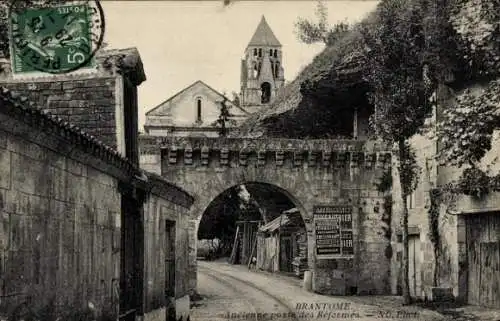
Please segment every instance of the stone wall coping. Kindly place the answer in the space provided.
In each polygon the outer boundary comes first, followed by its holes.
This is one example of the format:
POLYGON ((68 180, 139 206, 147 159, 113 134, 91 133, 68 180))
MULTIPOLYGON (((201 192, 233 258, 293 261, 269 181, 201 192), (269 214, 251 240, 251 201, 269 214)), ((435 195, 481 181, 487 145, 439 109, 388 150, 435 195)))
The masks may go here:
MULTIPOLYGON (((171 125, 157 124, 159 125, 145 123, 147 124, 144 125, 144 129, 160 129, 176 131, 218 131, 221 129, 219 128, 214 126, 210 126, 208 125, 196 127, 192 126, 181 126, 171 125)), ((233 131, 235 130, 237 126, 232 126, 228 125, 227 130, 231 130, 233 131)))
POLYGON ((132 48, 104 50, 96 55, 96 59, 103 68, 112 70, 127 77, 131 81, 133 85, 138 86, 146 80, 143 64, 138 51, 134 46, 132 48))
POLYGON ((270 139, 235 138, 223 137, 225 138, 199 137, 182 137, 143 135, 138 139, 140 140, 141 152, 143 154, 153 149, 158 149, 158 153, 160 149, 201 149, 220 150, 224 149, 228 150, 275 151, 350 151, 354 152, 377 151, 391 152, 392 149, 390 145, 381 142, 364 140, 312 140, 290 139, 279 139, 274 138, 270 139))
POLYGON ((84 152, 93 156, 124 171, 129 175, 135 174, 138 170, 129 160, 121 156, 119 152, 103 143, 93 136, 83 131, 78 127, 67 122, 56 116, 35 107, 33 102, 29 102, 27 98, 19 95, 0 85, 0 100, 2 103, 2 108, 0 108, 0 112, 7 115, 24 122, 31 126, 36 127, 43 131, 55 134, 72 145, 76 146, 84 152))
MULTIPOLYGON (((40 109, 33 107, 33 103, 28 101, 26 97, 21 96, 0 85, 0 115, 2 114, 15 119, 19 122, 26 124, 27 128, 33 127, 47 134, 57 136, 62 141, 51 143, 46 140, 46 136, 31 131, 27 136, 44 145, 51 149, 60 149, 60 153, 105 172, 129 185, 153 193, 162 198, 176 204, 189 208, 194 203, 194 197, 178 187, 168 182, 163 178, 155 174, 143 171, 138 168, 126 158, 122 157, 119 152, 100 141, 93 136, 81 130, 76 126, 64 121, 60 118, 40 109)), ((7 125, 4 129, 9 130, 7 125)))

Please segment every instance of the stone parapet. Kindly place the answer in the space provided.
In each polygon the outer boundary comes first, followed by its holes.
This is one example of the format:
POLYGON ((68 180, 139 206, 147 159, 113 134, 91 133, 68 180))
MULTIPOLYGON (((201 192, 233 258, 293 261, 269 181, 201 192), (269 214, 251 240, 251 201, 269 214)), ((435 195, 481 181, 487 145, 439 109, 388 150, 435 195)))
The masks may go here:
POLYGON ((140 137, 141 143, 141 153, 147 153, 152 149, 163 148, 174 148, 181 149, 189 146, 193 149, 200 149, 204 147, 211 149, 221 149, 226 148, 230 150, 286 150, 290 151, 294 150, 335 151, 348 151, 352 152, 357 151, 386 152, 390 152, 392 149, 391 145, 377 141, 365 140, 346 140, 336 139, 324 140, 320 139, 314 140, 290 139, 285 139, 275 138, 271 139, 237 138, 231 138, 185 137, 155 136, 145 135, 140 137))
POLYGON ((140 140, 140 149, 141 155, 153 155, 163 153, 164 165, 168 167, 177 166, 208 166, 212 167, 263 166, 273 165, 277 166, 298 167, 306 166, 310 167, 359 168, 372 169, 379 168, 390 169, 391 161, 390 148, 386 145, 377 142, 354 140, 304 140, 282 139, 256 139, 234 138, 195 138, 175 137, 143 136, 140 140))

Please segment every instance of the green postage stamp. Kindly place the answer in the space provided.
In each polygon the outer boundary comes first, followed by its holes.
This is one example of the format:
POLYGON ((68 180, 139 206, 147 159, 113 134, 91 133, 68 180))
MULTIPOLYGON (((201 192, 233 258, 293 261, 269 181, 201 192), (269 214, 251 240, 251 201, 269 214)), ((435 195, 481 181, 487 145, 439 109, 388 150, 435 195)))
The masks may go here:
POLYGON ((56 74, 70 72, 82 68, 92 67, 94 54, 102 44, 104 29, 104 16, 100 4, 96 1, 73 1, 59 4, 55 6, 34 8, 22 8, 22 4, 10 7, 10 39, 12 70, 14 74, 20 74, 36 72, 44 72, 56 74))

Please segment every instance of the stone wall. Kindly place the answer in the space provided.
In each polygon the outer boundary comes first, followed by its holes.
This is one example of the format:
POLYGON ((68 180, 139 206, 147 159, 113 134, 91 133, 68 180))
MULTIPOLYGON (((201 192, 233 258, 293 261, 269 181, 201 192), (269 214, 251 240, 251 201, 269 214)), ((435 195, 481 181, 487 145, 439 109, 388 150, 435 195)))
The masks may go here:
POLYGON ((28 77, 23 75, 13 75, 11 71, 10 62, 4 59, 0 59, 0 84, 15 94, 26 97, 32 104, 32 108, 39 108, 54 115, 100 140, 107 145, 117 150, 136 164, 138 164, 137 151, 137 143, 138 129, 137 88, 145 79, 142 63, 138 51, 134 48, 100 51, 96 55, 96 69, 59 74, 47 74, 39 73, 28 77))
MULTIPOLYGON (((434 126, 436 122, 436 113, 426 121, 430 131, 428 135, 416 135, 411 139, 411 143, 416 152, 417 160, 421 173, 416 191, 408 198, 409 204, 409 228, 418 231, 421 249, 418 254, 421 264, 420 273, 421 284, 417 290, 417 297, 431 299, 433 287, 451 288, 455 297, 462 300, 466 295, 466 266, 467 254, 465 248, 465 226, 464 217, 460 214, 499 210, 500 206, 496 192, 488 195, 480 201, 464 195, 458 197, 455 204, 441 204, 440 208, 438 225, 440 238, 439 257, 437 261, 434 252, 434 245, 429 238, 430 228, 429 221, 430 193, 431 189, 453 181, 460 176, 462 169, 450 166, 439 166, 435 158, 437 151, 437 144, 429 135, 434 132, 434 126), (437 266, 437 282, 434 282, 434 273, 437 266)), ((499 173, 500 167, 496 159, 499 153, 498 144, 499 139, 497 131, 493 136, 492 148, 485 156, 480 166, 485 169, 489 169, 492 174, 499 173)), ((393 192, 395 196, 393 209, 395 226, 400 224, 402 200, 398 196, 400 192, 397 169, 397 164, 393 164, 393 192)), ((438 93, 438 111, 445 106, 452 106, 455 95, 461 93, 464 89, 457 90, 453 95, 446 86, 440 86, 438 93)), ((401 261, 393 260, 392 265, 393 276, 390 281, 393 294, 397 293, 398 276, 401 269, 401 261)), ((483 86, 475 84, 467 88, 479 94, 483 86)), ((402 252, 402 244, 398 243, 398 252, 402 252)))
MULTIPOLYGON (((308 254, 309 267, 313 272, 314 291, 322 293, 346 294, 350 291, 361 294, 381 294, 389 292, 391 243, 385 232, 390 227, 384 212, 385 195, 377 190, 376 186, 384 171, 389 170, 391 156, 386 147, 373 142, 359 141, 328 141, 219 139, 144 137, 141 146, 141 155, 161 160, 161 164, 147 164, 151 168, 156 168, 169 181, 181 187, 195 196, 196 200, 190 212, 193 227, 197 227, 206 208, 220 194, 230 188, 245 183, 258 183, 270 186, 288 197, 300 211, 308 232, 309 245, 308 254), (315 242, 313 224, 313 206, 325 204, 351 206, 353 210, 355 250, 353 256, 321 260, 315 257, 315 242), (341 282, 341 288, 335 282, 341 282)), ((192 287, 196 285, 196 230, 191 232, 191 267, 192 287)))
MULTIPOLYGON (((192 197, 179 188, 152 174, 146 174, 119 152, 61 117, 46 113, 38 104, 49 104, 56 97, 59 86, 76 89, 71 94, 80 95, 87 105, 99 104, 99 98, 117 78, 79 76, 75 78, 60 80, 66 76, 56 76, 50 79, 11 80, 6 84, 17 89, 0 88, 0 214, 0 253, 1 295, 0 316, 11 311, 22 302, 27 302, 36 310, 55 303, 59 312, 86 310, 91 302, 98 316, 117 316, 120 308, 120 295, 125 295, 132 289, 138 294, 140 288, 131 288, 124 276, 136 272, 136 266, 144 266, 144 272, 139 281, 130 283, 144 285, 138 303, 143 306, 134 306, 139 314, 145 314, 145 320, 166 320, 168 304, 163 299, 165 292, 165 269, 157 269, 166 250, 163 244, 165 229, 159 222, 169 219, 175 223, 174 258, 175 267, 173 301, 169 312, 184 320, 189 316, 189 298, 187 294, 188 219, 185 215, 193 201, 192 197), (37 99, 35 103, 20 95, 33 87, 41 89, 26 96, 37 99), (130 249, 122 243, 138 240, 130 249), (85 92, 96 92, 98 96, 86 97, 85 92), (146 202, 143 206, 137 202, 143 198, 146 202), (134 235, 123 231, 133 231, 134 235)), ((74 107, 82 112, 81 121, 85 123, 85 117, 94 115, 94 109, 88 108, 86 113, 78 107, 74 107)), ((122 136, 124 147, 133 148, 134 144, 126 144, 133 130, 122 136)), ((119 117, 115 117, 114 128, 121 129, 119 117)), ((70 112, 70 118, 78 115, 70 112)), ((75 100, 66 100, 69 105, 75 100)))
POLYGON ((119 286, 120 260, 120 234, 121 196, 117 187, 119 181, 130 175, 125 162, 110 156, 115 154, 101 146, 102 159, 85 151, 82 146, 71 145, 70 141, 61 137, 62 127, 57 130, 49 120, 35 120, 32 116, 20 115, 21 111, 4 100, 0 114, 0 169, 1 255, 2 283, 0 294, 3 298, 1 308, 3 313, 31 297, 35 309, 49 304, 52 300, 67 312, 85 308, 90 301, 101 314, 112 314, 116 311, 118 300, 115 289, 119 286), (41 128, 42 123, 49 127, 41 128))
POLYGON ((0 84, 8 88, 12 91, 20 93, 38 106, 43 106, 43 109, 78 127, 82 130, 98 138, 111 147, 118 148, 117 139, 116 116, 120 109, 117 91, 117 78, 104 75, 81 76, 76 81, 67 77, 59 77, 46 81, 26 81, 0 80, 0 84))
MULTIPOLYGON (((415 253, 417 264, 421 267, 417 269, 418 277, 415 292, 418 299, 430 299, 432 295, 432 288, 436 286, 457 288, 458 281, 457 277, 458 273, 457 222, 456 217, 447 213, 445 207, 441 206, 438 225, 441 242, 440 260, 436 263, 434 252, 434 245, 431 240, 430 233, 429 211, 431 202, 430 195, 431 190, 437 187, 438 171, 441 176, 442 170, 435 159, 437 143, 427 135, 415 135, 410 142, 415 150, 420 171, 419 181, 416 190, 407 198, 408 214, 408 224, 410 232, 419 237, 420 251, 415 253), (434 270, 437 264, 440 269, 437 276, 438 282, 434 285, 434 270)), ((393 260, 392 264, 393 276, 391 280, 391 287, 393 294, 398 294, 398 285, 401 286, 402 256, 403 246, 401 236, 402 232, 401 227, 402 201, 400 196, 401 190, 397 168, 397 164, 393 164, 393 186, 394 204, 393 209, 395 221, 393 222, 398 230, 394 240, 397 244, 397 256, 400 260, 393 260)), ((435 115, 426 122, 429 127, 435 125, 435 115)))
MULTIPOLYGON (((183 311, 182 300, 188 300, 189 279, 187 275, 188 267, 188 211, 190 202, 182 192, 176 191, 174 186, 169 194, 176 200, 170 200, 160 193, 151 194, 144 206, 145 246, 144 262, 145 270, 145 320, 165 320, 166 310, 169 305, 175 305, 177 314, 187 317, 190 309, 183 311), (173 259, 174 269, 169 272, 174 274, 175 283, 172 290, 168 285, 168 262, 173 259), (170 252, 167 238, 170 236, 174 250, 170 252), (173 236, 169 234, 168 223, 173 224, 173 236), (159 308, 164 312, 155 317, 159 308), (165 296, 166 290, 170 292, 170 296, 165 296)), ((161 180, 150 176, 150 179, 161 180)))

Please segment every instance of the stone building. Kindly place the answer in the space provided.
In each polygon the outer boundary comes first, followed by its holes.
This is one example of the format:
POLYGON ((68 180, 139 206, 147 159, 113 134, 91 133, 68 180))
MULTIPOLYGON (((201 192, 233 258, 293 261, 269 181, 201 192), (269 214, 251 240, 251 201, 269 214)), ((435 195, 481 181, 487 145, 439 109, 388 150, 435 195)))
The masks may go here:
POLYGON ((146 121, 144 127, 146 135, 171 136, 219 137, 219 126, 217 121, 221 113, 221 101, 227 100, 226 104, 229 108, 230 119, 226 124, 229 134, 236 132, 238 127, 249 115, 273 103, 279 90, 284 84, 284 71, 282 63, 283 58, 281 45, 263 16, 244 53, 245 58, 241 62, 241 76, 239 101, 232 101, 202 81, 198 80, 150 110, 146 114, 146 121))
MULTIPOLYGON (((391 222, 387 206, 391 201, 377 187, 380 178, 390 170, 391 151, 383 144, 358 140, 321 140, 217 138, 148 136, 141 138, 141 156, 152 160, 147 167, 176 185, 181 187, 196 198, 190 211, 190 240, 192 249, 196 249, 198 227, 205 211, 215 199, 235 186, 243 184, 285 195, 298 210, 304 223, 307 236, 307 259, 308 269, 313 272, 313 290, 319 293, 339 295, 354 294, 388 294, 390 290, 390 262, 392 243, 388 230, 391 222), (318 233, 322 226, 329 228, 318 233)), ((189 270, 190 288, 196 290, 196 252, 191 252, 189 270)))
MULTIPOLYGON (((409 267, 410 293, 414 298, 437 300, 443 298, 454 299, 471 304, 499 308, 500 274, 500 196, 494 189, 479 198, 459 193, 454 199, 437 201, 432 194, 461 175, 465 169, 440 165, 436 159, 442 145, 437 143, 435 135, 436 125, 446 108, 456 108, 457 98, 466 92, 489 100, 492 105, 498 106, 498 84, 496 92, 484 93, 484 87, 498 79, 498 34, 491 30, 479 31, 483 26, 495 26, 499 17, 489 18, 491 1, 479 1, 471 0, 453 4, 450 17, 460 43, 472 44, 477 47, 469 50, 482 53, 470 63, 474 68, 490 66, 475 74, 476 70, 462 70, 462 75, 451 67, 435 94, 436 98, 433 115, 426 120, 427 135, 415 135, 411 140, 421 172, 418 185, 414 193, 408 197, 409 221, 409 267), (435 235, 438 242, 432 240, 431 235, 435 235)), ((366 100, 367 85, 363 78, 366 54, 360 30, 356 26, 339 38, 335 45, 328 47, 288 85, 279 93, 275 103, 248 118, 240 128, 241 134, 253 137, 284 137, 297 138, 306 135, 316 138, 325 138, 325 131, 330 134, 354 132, 351 136, 363 141, 369 136, 368 118, 372 110, 366 100), (339 118, 345 123, 331 126, 339 118), (339 113, 341 109, 348 111, 342 117, 339 113)), ((386 273, 391 294, 402 294, 402 254, 403 250, 401 220, 402 204, 400 197, 395 197, 389 202, 385 202, 381 207, 388 215, 382 216, 388 223, 383 232, 390 241, 390 246, 385 251, 377 250, 382 262, 390 262, 390 269, 380 269, 386 273)), ((492 134, 491 148, 478 166, 491 175, 497 175, 500 171, 499 165, 498 130, 492 134)), ((401 195, 396 163, 392 163, 392 173, 385 174, 376 184, 380 186, 389 200, 391 195, 401 195)), ((374 12, 364 19, 365 28, 378 28, 378 12, 374 12)), ((368 241, 367 249, 375 249, 368 241)), ((458 52, 457 56, 464 57, 464 52, 458 52)))
POLYGON ((253 113, 274 102, 279 89, 284 86, 284 74, 282 45, 276 37, 267 22, 263 15, 257 28, 245 50, 245 56, 241 63, 241 89, 240 98, 241 106, 251 113, 253 113))
MULTIPOLYGON (((484 94, 485 83, 481 80, 464 85, 459 81, 451 81, 441 85, 436 94, 436 101, 433 116, 426 121, 430 131, 425 135, 417 135, 412 138, 411 142, 416 151, 417 162, 422 171, 417 188, 408 198, 409 218, 410 269, 409 274, 411 296, 416 298, 438 300, 444 297, 470 304, 499 308, 500 272, 500 196, 496 191, 478 198, 461 194, 455 196, 453 201, 438 201, 438 220, 434 223, 430 222, 430 212, 436 201, 431 195, 441 187, 458 179, 463 172, 463 168, 440 165, 436 158, 439 151, 439 144, 433 135, 435 126, 444 109, 455 106, 457 97, 468 91, 476 95, 484 94), (430 238, 433 223, 439 230, 439 246, 430 238)), ((493 174, 498 174, 500 170, 497 160, 500 154, 498 147, 499 138, 497 130, 493 135, 492 148, 482 159, 480 167, 488 170, 493 174)), ((394 193, 399 193, 400 187, 395 179, 393 189, 394 193)), ((399 211, 401 204, 395 202, 395 213, 399 211)))
MULTIPOLYGON (((318 293, 339 295, 358 294, 389 294, 391 290, 391 266, 397 247, 396 236, 391 233, 394 222, 391 216, 391 198, 387 190, 378 187, 385 177, 390 176, 391 150, 385 144, 369 139, 369 117, 373 109, 366 97, 367 87, 362 76, 364 63, 359 32, 355 33, 335 46, 330 46, 299 74, 298 78, 271 95, 270 101, 255 100, 259 75, 241 90, 247 92, 250 102, 243 97, 242 107, 258 104, 232 137, 177 137, 145 135, 141 139, 141 163, 143 167, 164 177, 196 197, 190 213, 190 239, 192 248, 196 249, 197 231, 203 214, 213 201, 228 190, 239 185, 252 186, 253 190, 271 191, 285 195, 299 211, 305 226, 307 237, 307 267, 312 273, 312 290, 318 293), (335 129, 331 136, 316 136, 327 127, 335 129), (320 113, 328 109, 329 114, 320 113), (285 136, 291 131, 293 135, 285 136)), ((275 49, 278 60, 279 44, 263 18, 247 53, 250 65, 254 61, 271 66, 275 49), (262 50, 259 58, 259 45, 262 50)), ((196 290, 196 252, 192 252, 189 259, 190 288, 196 290)), ((281 87, 282 69, 272 83, 281 87)))
POLYGON ((221 103, 225 100, 231 116, 226 125, 229 131, 238 126, 246 117, 248 113, 243 109, 222 94, 201 81, 197 81, 152 109, 146 112, 146 121, 144 128, 146 134, 164 136, 186 136, 219 137, 219 126, 217 122, 221 113, 221 103))
POLYGON ((186 215, 193 202, 193 196, 163 179, 138 167, 137 122, 137 86, 145 80, 141 59, 135 48, 100 52, 97 58, 99 69, 82 74, 47 75, 15 80, 10 73, 10 64, 2 60, 0 80, 0 227, 1 257, 0 315, 31 310, 41 313, 49 306, 68 321, 90 311, 100 320, 136 320, 141 317, 145 320, 189 319, 188 281, 186 277, 188 249, 188 221, 186 215))

